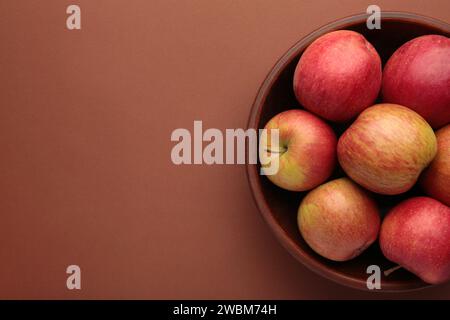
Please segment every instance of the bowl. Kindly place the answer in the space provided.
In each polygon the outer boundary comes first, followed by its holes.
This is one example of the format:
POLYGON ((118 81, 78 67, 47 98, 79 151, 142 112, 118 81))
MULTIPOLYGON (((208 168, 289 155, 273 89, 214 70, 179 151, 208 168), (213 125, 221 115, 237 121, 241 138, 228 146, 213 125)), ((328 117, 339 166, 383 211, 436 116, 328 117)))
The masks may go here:
MULTIPOLYGON (((394 51, 404 43, 416 37, 427 34, 438 34, 450 37, 450 25, 444 22, 416 14, 397 12, 383 12, 381 16, 381 29, 369 30, 366 25, 367 14, 361 14, 344 18, 328 24, 304 37, 285 53, 271 70, 261 86, 253 104, 248 123, 248 128, 257 129, 262 129, 273 116, 285 110, 301 107, 295 98, 292 85, 294 70, 304 50, 317 38, 329 32, 342 29, 353 30, 363 34, 368 41, 376 48, 384 64, 394 51)), ((344 285, 358 289, 367 290, 367 279, 369 275, 366 269, 371 265, 378 265, 382 272, 396 266, 382 255, 377 241, 359 256, 352 260, 345 262, 335 262, 322 257, 315 253, 302 238, 297 227, 297 212, 300 202, 307 192, 292 192, 281 189, 270 182, 266 177, 259 174, 260 164, 247 164, 246 171, 253 197, 260 212, 270 228, 281 244, 299 261, 313 271, 329 279, 344 285)), ((381 273, 381 291, 407 291, 419 289, 429 286, 414 275, 403 269, 399 269, 387 276, 381 273)), ((374 195, 383 216, 392 207, 403 199, 422 194, 417 186, 404 194, 395 196, 374 195)), ((328 122, 339 136, 348 125, 338 125, 328 122)), ((341 168, 338 166, 329 180, 345 176, 341 168)))

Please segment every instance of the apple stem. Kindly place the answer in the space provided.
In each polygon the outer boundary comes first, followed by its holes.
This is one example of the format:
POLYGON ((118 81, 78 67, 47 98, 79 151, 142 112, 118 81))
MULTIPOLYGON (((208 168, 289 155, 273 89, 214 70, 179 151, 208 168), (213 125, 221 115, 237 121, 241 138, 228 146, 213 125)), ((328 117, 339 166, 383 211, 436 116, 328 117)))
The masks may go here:
POLYGON ((396 266, 385 271, 384 270, 384 275, 387 276, 388 276, 395 271, 402 268, 400 265, 398 265, 396 266))
POLYGON ((265 153, 266 152, 277 154, 282 154, 286 152, 287 150, 287 148, 281 148, 281 150, 277 150, 265 149, 265 153))

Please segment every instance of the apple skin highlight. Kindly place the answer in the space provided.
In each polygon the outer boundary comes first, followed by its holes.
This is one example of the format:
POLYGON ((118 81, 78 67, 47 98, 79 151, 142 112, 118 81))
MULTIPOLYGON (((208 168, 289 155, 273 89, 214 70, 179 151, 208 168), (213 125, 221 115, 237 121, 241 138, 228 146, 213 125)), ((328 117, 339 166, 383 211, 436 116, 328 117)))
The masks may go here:
POLYGON ((315 115, 303 110, 288 110, 277 115, 268 122, 264 128, 268 130, 267 138, 268 150, 278 154, 279 160, 279 168, 276 174, 266 176, 276 185, 287 190, 294 191, 305 191, 313 188, 322 183, 330 176, 336 165, 336 149, 337 139, 334 132, 329 125, 315 115), (270 150, 270 129, 279 129, 279 138, 280 150, 270 150))
POLYGON ((304 239, 313 250, 324 257, 336 261, 347 261, 359 255, 377 239, 380 223, 380 216, 376 205, 367 192, 347 178, 340 178, 326 183, 309 192, 302 201, 298 211, 298 227, 304 239))
POLYGON ((383 253, 387 259, 398 264, 416 275, 429 284, 436 284, 443 283, 450 280, 450 208, 438 201, 428 197, 416 197, 404 201, 399 204, 390 211, 383 221, 380 233, 380 246, 383 253))
POLYGON ((399 194, 407 191, 415 184, 422 170, 428 166, 435 156, 437 151, 436 137, 432 129, 426 121, 415 112, 403 106, 391 104, 378 104, 363 111, 356 120, 341 136, 338 142, 337 152, 339 162, 346 173, 356 182, 367 189, 377 193, 391 195, 399 194))
POLYGON ((341 30, 328 33, 314 41, 305 51, 302 55, 294 73, 293 86, 296 97, 300 104, 306 109, 328 120, 339 122, 344 122, 353 118, 366 108, 372 105, 377 97, 381 86, 382 76, 381 60, 375 48, 359 33, 347 30, 341 30))

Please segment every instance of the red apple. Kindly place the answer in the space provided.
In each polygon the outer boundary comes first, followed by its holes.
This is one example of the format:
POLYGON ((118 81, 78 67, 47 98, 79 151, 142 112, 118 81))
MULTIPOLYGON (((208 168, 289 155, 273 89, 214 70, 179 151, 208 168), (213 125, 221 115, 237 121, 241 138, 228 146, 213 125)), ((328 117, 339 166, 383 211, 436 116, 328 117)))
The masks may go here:
POLYGON ((400 265, 418 276, 424 281, 431 284, 438 284, 450 280, 450 208, 438 201, 427 197, 415 197, 402 202, 391 210, 385 218, 382 224, 380 234, 380 244, 382 251, 386 258, 400 265))
POLYGON ((450 123, 436 132, 438 150, 436 156, 429 167, 424 172, 421 178, 422 187, 427 194, 449 206, 450 206, 450 123))
POLYGON ((293 84, 296 98, 304 108, 328 120, 340 122, 349 120, 357 115, 363 110, 373 104, 378 95, 381 86, 382 72, 381 61, 377 52, 369 42, 360 34, 353 31, 341 30, 326 34, 313 42, 302 55, 295 71, 293 84))
POLYGON ((371 107, 362 112, 355 121, 342 135, 339 140, 337 149, 339 162, 346 173, 355 181, 364 187, 374 192, 391 195, 402 193, 410 189, 416 182, 423 169, 427 167, 434 157, 437 149, 436 138, 432 129, 426 121, 415 112, 403 106, 391 104, 380 104, 371 107))
POLYGON ((384 100, 387 102, 399 104, 406 106, 414 110, 425 118, 433 128, 438 128, 450 122, 450 39, 444 36, 436 35, 426 35, 414 39, 406 43, 397 50, 388 61, 383 71, 382 93, 384 100))
MULTIPOLYGON (((275 174, 267 176, 272 182, 282 188, 293 191, 303 191, 311 189, 325 181, 331 175, 336 163, 336 149, 337 139, 331 127, 319 118, 308 112, 303 110, 290 110, 281 113, 272 118, 266 125, 264 129, 268 129, 267 141, 261 143, 272 155, 277 157, 279 164, 278 170, 275 174), (276 150, 271 145, 271 129, 279 129, 279 146, 276 150)), ((270 163, 266 165, 270 168, 270 163)))
POLYGON ((363 189, 347 178, 341 178, 326 183, 309 192, 302 201, 298 211, 298 226, 303 238, 314 251, 327 258, 336 261, 346 261, 357 256, 377 239, 380 223, 380 216, 375 203, 363 189))

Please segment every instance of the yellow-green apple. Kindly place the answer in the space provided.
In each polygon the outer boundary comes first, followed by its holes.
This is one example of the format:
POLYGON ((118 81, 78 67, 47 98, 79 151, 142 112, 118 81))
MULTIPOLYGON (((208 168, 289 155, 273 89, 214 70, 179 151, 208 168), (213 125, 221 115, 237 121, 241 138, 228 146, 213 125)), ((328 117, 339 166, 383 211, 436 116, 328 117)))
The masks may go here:
POLYGON ((400 194, 410 189, 416 182, 423 169, 427 167, 436 155, 437 146, 435 134, 430 126, 419 114, 403 106, 392 104, 379 104, 371 107, 362 112, 355 121, 341 136, 338 142, 337 152, 339 162, 344 170, 354 181, 373 192, 391 195, 400 194))
POLYGON ((431 284, 438 284, 450 280, 450 208, 437 200, 427 197, 416 197, 404 201, 393 208, 384 219, 381 227, 380 236, 380 246, 383 253, 387 258, 420 277, 424 281, 431 284))
POLYGON ((366 108, 372 105, 377 97, 381 86, 382 76, 382 69, 380 57, 372 45, 359 33, 347 30, 339 30, 324 35, 314 41, 303 53, 295 70, 293 84, 295 94, 297 99, 304 108, 328 120, 339 122, 343 122, 353 118, 366 108))
MULTIPOLYGON (((311 189, 325 181, 331 175, 336 163, 336 149, 337 139, 331 127, 318 117, 304 110, 289 110, 281 113, 272 118, 266 125, 267 133, 267 141, 262 143, 270 154, 279 161, 277 173, 267 176, 273 183, 282 188, 292 191, 303 191, 311 189), (278 146, 272 146, 271 141, 271 129, 278 129, 279 137, 279 142, 278 146)), ((270 163, 265 166, 271 167, 270 163)))
POLYGON ((421 184, 425 193, 449 206, 450 206, 450 124, 436 131, 438 149, 436 157, 433 160, 428 168, 423 172, 421 179, 421 184))
POLYGON ((437 128, 450 122, 450 39, 444 36, 436 35, 424 35, 409 41, 396 50, 385 65, 383 73, 382 90, 382 95, 385 102, 400 104, 408 107, 414 110, 424 117, 429 122, 432 127, 437 128))
POLYGON ((380 223, 380 217, 376 204, 370 197, 368 193, 348 178, 340 178, 326 183, 309 192, 301 203, 298 212, 298 224, 300 232, 304 239, 313 250, 324 257, 336 261, 344 261, 349 260, 357 256, 373 243, 377 239, 380 223))

